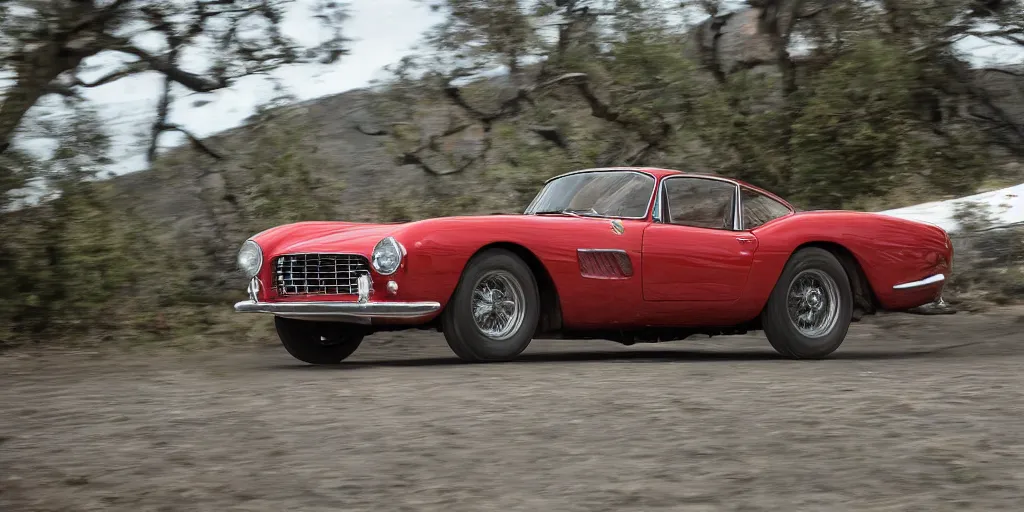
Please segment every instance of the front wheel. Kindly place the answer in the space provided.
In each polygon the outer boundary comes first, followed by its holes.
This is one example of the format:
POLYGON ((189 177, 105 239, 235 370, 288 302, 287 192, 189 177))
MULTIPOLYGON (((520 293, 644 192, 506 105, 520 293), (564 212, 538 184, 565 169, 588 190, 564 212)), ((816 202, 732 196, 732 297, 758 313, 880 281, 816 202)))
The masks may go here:
POLYGON ((796 252, 785 267, 762 314, 763 329, 772 347, 782 355, 796 359, 813 359, 822 358, 834 352, 843 342, 850 326, 853 302, 849 277, 839 260, 830 252, 821 248, 811 247, 796 252))
POLYGON ((318 322, 275 317, 275 326, 283 345, 289 354, 301 361, 311 364, 337 364, 353 354, 364 338, 364 333, 344 324, 325 322, 318 322))
POLYGON ((522 352, 532 340, 540 315, 540 303, 538 286, 531 270, 523 260, 509 250, 493 249, 474 257, 468 264, 442 317, 442 329, 449 346, 459 358, 469 361, 503 361, 512 359, 522 352))

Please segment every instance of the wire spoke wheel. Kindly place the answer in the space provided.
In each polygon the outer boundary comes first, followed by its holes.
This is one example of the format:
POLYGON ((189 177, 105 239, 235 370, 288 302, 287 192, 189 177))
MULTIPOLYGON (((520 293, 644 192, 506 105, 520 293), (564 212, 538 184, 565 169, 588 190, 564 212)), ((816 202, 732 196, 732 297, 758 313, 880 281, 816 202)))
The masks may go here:
POLYGON ((766 337, 774 349, 784 356, 795 359, 822 359, 838 349, 845 339, 852 320, 854 297, 851 283, 859 278, 855 260, 848 271, 835 253, 820 247, 806 247, 798 250, 791 256, 777 282, 761 314, 761 322, 766 337))
POLYGON ((471 307, 472 318, 478 330, 489 339, 497 341, 507 340, 515 335, 523 324, 526 310, 526 300, 523 288, 514 275, 504 270, 492 270, 482 275, 473 288, 471 307))
POLYGON ((838 284, 829 274, 822 270, 814 269, 809 269, 801 272, 791 281, 787 294, 787 309, 790 322, 802 335, 811 338, 821 338, 831 332, 836 325, 840 315, 840 293, 838 284))
POLYGON ((492 362, 513 360, 530 344, 537 330, 541 313, 541 297, 536 277, 527 262, 510 250, 495 247, 482 251, 468 262, 452 297, 441 316, 441 329, 450 348, 460 359, 471 362, 492 362))

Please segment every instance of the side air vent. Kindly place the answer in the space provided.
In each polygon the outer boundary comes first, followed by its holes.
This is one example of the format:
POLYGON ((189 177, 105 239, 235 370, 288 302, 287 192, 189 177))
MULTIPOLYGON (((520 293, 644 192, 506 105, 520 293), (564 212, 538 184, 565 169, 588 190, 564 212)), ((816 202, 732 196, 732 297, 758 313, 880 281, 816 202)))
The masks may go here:
POLYGON ((633 276, 633 269, 630 258, 625 251, 617 249, 578 249, 577 254, 581 275, 586 278, 603 279, 625 279, 633 276))

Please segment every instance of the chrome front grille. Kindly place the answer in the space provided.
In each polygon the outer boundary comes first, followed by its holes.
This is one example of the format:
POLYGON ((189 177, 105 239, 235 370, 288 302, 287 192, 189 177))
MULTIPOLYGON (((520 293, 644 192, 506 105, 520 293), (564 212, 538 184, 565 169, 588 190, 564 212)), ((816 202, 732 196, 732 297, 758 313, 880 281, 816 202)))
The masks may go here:
POLYGON ((275 259, 274 268, 274 288, 279 295, 318 295, 341 294, 357 294, 357 280, 360 275, 369 274, 369 261, 364 256, 352 254, 336 254, 310 253, 285 255, 275 259))

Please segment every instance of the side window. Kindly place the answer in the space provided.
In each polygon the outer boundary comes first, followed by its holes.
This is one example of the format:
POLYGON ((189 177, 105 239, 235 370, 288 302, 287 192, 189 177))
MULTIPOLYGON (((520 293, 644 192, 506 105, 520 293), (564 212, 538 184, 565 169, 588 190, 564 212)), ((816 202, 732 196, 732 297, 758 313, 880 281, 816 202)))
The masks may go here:
POLYGON ((769 221, 780 217, 790 213, 790 210, 783 204, 767 196, 750 189, 743 187, 741 190, 741 197, 743 217, 743 226, 744 230, 749 230, 757 227, 769 221))
POLYGON ((733 226, 735 193, 736 186, 727 182, 701 178, 671 178, 664 181, 667 199, 666 223, 685 226, 731 230, 733 226))

